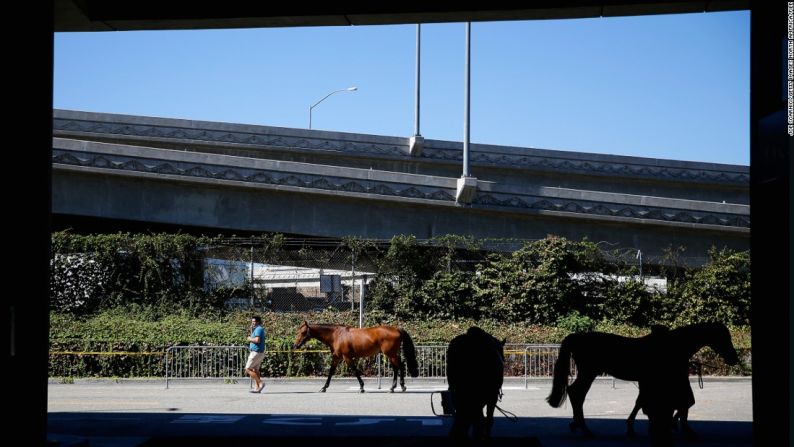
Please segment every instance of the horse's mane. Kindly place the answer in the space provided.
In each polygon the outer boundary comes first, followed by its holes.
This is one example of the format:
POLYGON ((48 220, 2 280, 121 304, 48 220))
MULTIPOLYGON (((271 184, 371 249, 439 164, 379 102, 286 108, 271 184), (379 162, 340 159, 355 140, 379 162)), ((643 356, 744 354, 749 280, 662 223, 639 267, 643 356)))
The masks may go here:
POLYGON ((466 331, 467 335, 482 336, 487 336, 492 337, 492 336, 480 328, 476 326, 472 326, 466 331))
POLYGON ((726 325, 722 323, 718 322, 700 322, 687 325, 681 326, 670 331, 677 334, 683 334, 691 332, 698 332, 706 330, 707 331, 711 330, 718 331, 729 331, 726 325))
POLYGON ((314 327, 325 328, 338 328, 336 327, 352 328, 352 326, 340 324, 330 324, 318 323, 314 324, 310 323, 307 322, 307 324, 310 328, 314 327))
POLYGON ((469 336, 483 338, 497 342, 500 342, 497 338, 478 327, 472 326, 467 330, 466 335, 469 336))

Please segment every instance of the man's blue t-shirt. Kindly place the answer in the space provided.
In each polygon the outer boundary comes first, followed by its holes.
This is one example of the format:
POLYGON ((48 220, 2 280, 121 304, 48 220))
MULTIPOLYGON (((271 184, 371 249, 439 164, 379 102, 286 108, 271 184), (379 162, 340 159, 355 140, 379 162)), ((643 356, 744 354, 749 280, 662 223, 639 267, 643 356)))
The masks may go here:
POLYGON ((253 331, 251 337, 254 338, 258 336, 260 340, 259 344, 251 342, 248 348, 252 351, 260 352, 264 352, 265 348, 265 334, 264 330, 262 326, 256 326, 253 331))

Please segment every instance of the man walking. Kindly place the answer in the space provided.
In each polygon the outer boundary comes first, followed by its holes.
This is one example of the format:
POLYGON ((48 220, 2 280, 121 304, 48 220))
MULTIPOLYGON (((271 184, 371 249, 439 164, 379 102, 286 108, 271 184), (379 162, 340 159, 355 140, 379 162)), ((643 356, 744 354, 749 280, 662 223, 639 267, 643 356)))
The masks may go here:
POLYGON ((256 389, 249 391, 252 393, 260 393, 265 386, 264 382, 261 380, 259 372, 260 366, 264 357, 265 347, 265 333, 261 323, 261 316, 253 316, 251 320, 251 335, 246 338, 250 342, 249 346, 250 352, 245 368, 245 372, 256 382, 256 389))

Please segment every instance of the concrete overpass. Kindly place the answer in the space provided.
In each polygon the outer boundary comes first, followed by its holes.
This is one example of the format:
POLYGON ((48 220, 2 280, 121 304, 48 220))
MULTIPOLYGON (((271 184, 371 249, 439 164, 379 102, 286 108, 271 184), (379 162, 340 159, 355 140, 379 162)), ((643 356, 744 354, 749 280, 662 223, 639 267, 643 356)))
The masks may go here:
POLYGON ((711 245, 748 249, 750 232, 749 167, 488 145, 472 145, 471 168, 477 179, 476 191, 469 201, 455 200, 463 147, 459 142, 426 140, 422 152, 412 154, 408 138, 123 115, 55 110, 53 116, 53 166, 52 209, 55 214, 197 226, 232 231, 276 232, 335 237, 350 235, 386 240, 396 234, 413 234, 422 239, 446 234, 537 239, 552 233, 577 240, 583 238, 640 249, 648 256, 660 256, 664 247, 685 245, 688 255, 702 256, 711 245))

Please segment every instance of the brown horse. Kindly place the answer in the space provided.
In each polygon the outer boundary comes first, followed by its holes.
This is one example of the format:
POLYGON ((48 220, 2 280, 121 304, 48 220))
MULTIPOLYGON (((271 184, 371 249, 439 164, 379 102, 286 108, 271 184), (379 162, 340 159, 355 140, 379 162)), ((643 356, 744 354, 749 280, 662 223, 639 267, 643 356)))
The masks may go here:
MULTIPOLYGON (((731 340, 730 333, 725 325, 718 323, 699 323, 638 338, 632 338, 606 333, 596 332, 569 334, 562 342, 554 371, 553 388, 546 401, 553 407, 559 407, 570 396, 574 419, 570 426, 572 431, 580 427, 586 436, 593 436, 584 421, 583 408, 585 397, 594 379, 603 372, 619 379, 640 382, 640 400, 644 406, 652 405, 659 395, 649 386, 666 383, 674 383, 671 389, 678 393, 683 390, 676 390, 682 382, 680 370, 682 364, 685 378, 689 358, 704 346, 709 346, 730 365, 738 364, 738 356, 731 340), (577 376, 573 383, 568 384, 571 357, 577 366, 577 376), (646 386, 649 396, 643 399, 643 382, 650 383, 646 386)), ((669 417, 672 422, 672 410, 669 417)))
POLYGON ((307 341, 313 338, 320 341, 331 349, 332 361, 327 381, 319 392, 325 392, 340 361, 344 360, 347 365, 353 370, 360 385, 360 391, 364 393, 364 383, 360 376, 360 372, 357 366, 356 359, 371 357, 381 352, 388 358, 394 370, 393 384, 389 391, 393 392, 397 385, 397 378, 399 373, 401 389, 405 392, 405 366, 399 355, 402 346, 410 375, 414 377, 418 377, 418 367, 414 345, 410 336, 405 330, 389 326, 380 326, 365 328, 355 328, 343 325, 331 325, 319 324, 309 325, 305 320, 298 330, 293 349, 298 349, 307 341))

